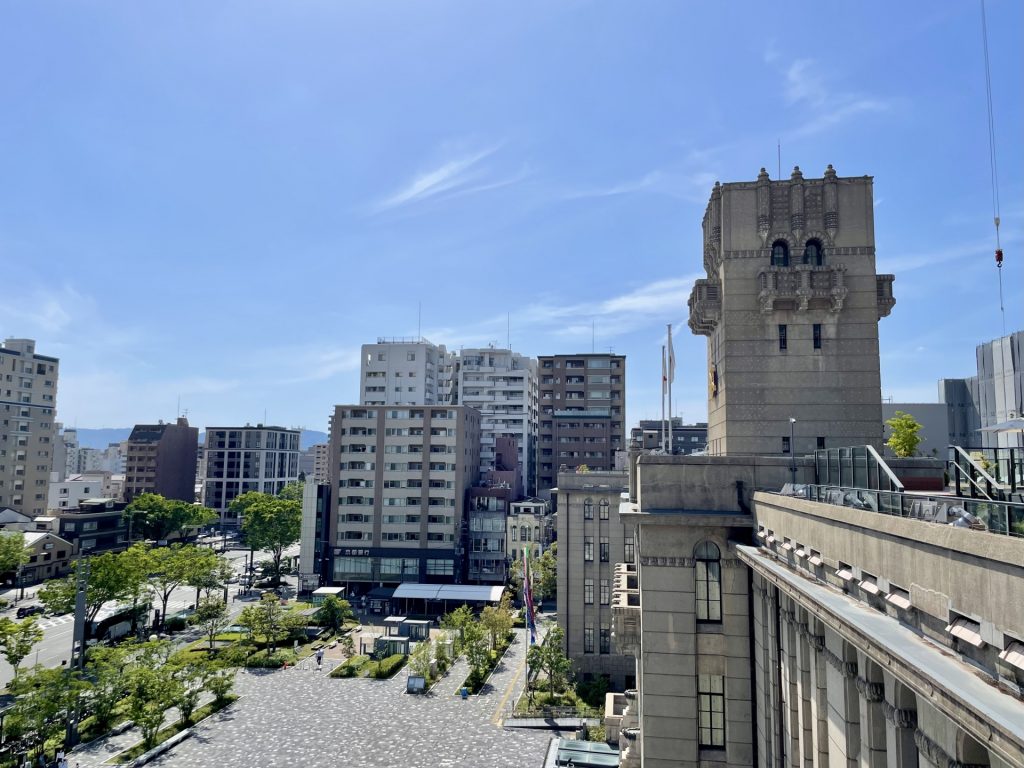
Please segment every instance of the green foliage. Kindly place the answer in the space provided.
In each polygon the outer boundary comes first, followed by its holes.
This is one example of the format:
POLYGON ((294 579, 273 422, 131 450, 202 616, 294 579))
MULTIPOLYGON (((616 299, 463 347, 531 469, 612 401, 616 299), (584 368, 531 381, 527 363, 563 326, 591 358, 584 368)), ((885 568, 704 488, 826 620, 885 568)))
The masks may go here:
POLYGON ((272 559, 271 575, 275 583, 279 583, 283 550, 298 541, 301 533, 301 502, 253 492, 249 492, 238 497, 231 505, 231 509, 242 515, 242 530, 246 543, 253 549, 270 551, 272 559))
POLYGON ((409 657, 409 665, 411 674, 419 676, 425 679, 430 679, 431 662, 433 658, 433 644, 428 640, 418 643, 409 657))
POLYGON ((218 518, 217 513, 208 508, 184 501, 166 498, 158 494, 142 494, 134 499, 124 510, 124 519, 132 524, 133 537, 140 534, 146 538, 159 541, 181 535, 189 528, 209 524, 218 518))
POLYGON ((295 656, 290 650, 282 649, 274 650, 266 649, 268 650, 255 652, 246 659, 245 666, 249 668, 280 668, 286 664, 295 662, 295 656))
POLYGON ((322 626, 330 627, 335 633, 342 626, 345 620, 353 616, 350 603, 333 595, 327 595, 314 616, 317 622, 322 626))
MULTIPOLYGON (((142 592, 147 577, 146 550, 145 545, 136 545, 123 552, 95 555, 89 558, 90 573, 86 598, 86 620, 92 622, 104 603, 114 601, 137 600, 142 592)), ((68 613, 74 609, 76 586, 75 577, 73 573, 65 578, 49 580, 39 591, 39 597, 49 611, 56 613, 68 613)))
POLYGON ((29 555, 24 542, 24 533, 20 531, 5 531, 0 532, 0 574, 15 572, 21 566, 27 563, 29 555))
POLYGON ((369 657, 364 655, 357 655, 349 658, 344 662, 333 669, 330 674, 331 677, 340 678, 346 678, 358 676, 362 670, 370 661, 369 657))
MULTIPOLYGON (((118 754, 112 761, 117 764, 131 762, 153 747, 163 743, 187 727, 179 721, 159 730, 153 739, 152 746, 147 746, 145 742, 137 744, 133 747, 118 754)), ((193 719, 197 722, 219 711, 237 699, 237 697, 228 695, 223 701, 216 700, 202 707, 193 713, 193 719)))
POLYGON ((222 705, 228 702, 235 680, 235 672, 232 670, 226 670, 213 675, 207 682, 206 688, 214 697, 215 703, 222 705))
POLYGON ((553 542, 542 554, 539 558, 535 559, 531 565, 534 581, 534 590, 535 598, 538 602, 543 599, 556 597, 557 588, 557 542, 553 542))
POLYGON ((197 707, 200 696, 206 688, 209 681, 216 671, 212 664, 205 660, 200 660, 186 656, 181 656, 172 663, 171 670, 171 676, 175 684, 173 691, 173 705, 178 708, 182 723, 186 725, 191 724, 191 719, 197 707))
POLYGON ((578 682, 576 688, 578 697, 590 706, 597 707, 603 707, 606 695, 610 687, 610 681, 607 675, 600 675, 590 681, 578 682))
POLYGON ((44 634, 42 629, 36 626, 36 616, 30 616, 17 622, 7 617, 0 618, 0 651, 13 669, 16 680, 20 671, 19 665, 24 658, 30 654, 34 646, 42 640, 44 634))
POLYGON ((301 481, 294 481, 285 485, 278 493, 277 498, 301 503, 305 484, 301 481))
POLYGON ((527 662, 536 679, 537 673, 543 672, 548 679, 549 692, 552 697, 570 681, 572 665, 564 652, 564 631, 559 627, 555 626, 549 631, 542 644, 530 646, 527 655, 527 662))
POLYGON ((407 657, 403 654, 394 654, 383 659, 371 665, 371 670, 370 675, 376 679, 386 679, 391 677, 400 670, 405 663, 407 657))
POLYGON ((149 749, 154 745, 156 736, 162 724, 165 710, 181 700, 183 682, 175 676, 176 668, 167 663, 173 648, 166 640, 138 644, 134 649, 134 662, 125 671, 128 715, 143 734, 143 742, 149 749))
POLYGON ((513 623, 510 596, 506 591, 502 597, 500 604, 496 606, 489 605, 484 607, 481 613, 480 622, 489 636, 491 649, 498 648, 500 641, 511 632, 513 623))
POLYGON ((206 598, 200 601, 195 614, 196 623, 207 637, 210 650, 213 650, 217 635, 231 623, 226 604, 222 600, 206 598))
POLYGON ((896 456, 902 458, 914 456, 921 441, 921 438, 918 433, 923 426, 910 415, 902 411, 896 411, 893 416, 885 422, 889 427, 892 433, 886 443, 896 456))
POLYGON ((455 643, 456 654, 463 653, 467 627, 474 625, 476 621, 471 609, 467 605, 463 605, 442 617, 441 622, 442 627, 456 632, 455 643))
POLYGON ((193 545, 175 545, 144 550, 143 545, 133 545, 132 550, 138 549, 144 559, 143 566, 149 574, 148 586, 161 605, 161 617, 166 619, 167 605, 173 591, 184 584, 200 583, 212 577, 219 567, 221 560, 211 549, 194 547, 193 545))
POLYGON ((115 646, 95 645, 88 650, 85 663, 86 672, 91 682, 90 691, 90 705, 97 729, 102 730, 112 724, 116 707, 126 693, 126 681, 123 674, 124 668, 129 659, 129 646, 115 646))
POLYGON ((281 606, 280 601, 275 595, 265 594, 258 605, 250 606, 244 608, 239 618, 239 624, 247 628, 252 635, 260 637, 263 641, 269 645, 271 653, 278 643, 302 631, 305 626, 305 621, 301 616, 288 612, 281 606))

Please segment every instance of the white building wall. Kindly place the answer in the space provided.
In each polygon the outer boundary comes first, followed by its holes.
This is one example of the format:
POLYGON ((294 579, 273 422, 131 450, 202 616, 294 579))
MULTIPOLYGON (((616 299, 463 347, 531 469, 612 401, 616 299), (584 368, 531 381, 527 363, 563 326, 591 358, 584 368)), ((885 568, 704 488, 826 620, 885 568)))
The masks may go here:
POLYGON ((444 396, 449 394, 455 354, 449 353, 443 345, 436 345, 424 339, 399 339, 389 340, 381 338, 376 344, 363 344, 361 356, 360 404, 373 406, 388 405, 433 405, 452 401, 444 396))

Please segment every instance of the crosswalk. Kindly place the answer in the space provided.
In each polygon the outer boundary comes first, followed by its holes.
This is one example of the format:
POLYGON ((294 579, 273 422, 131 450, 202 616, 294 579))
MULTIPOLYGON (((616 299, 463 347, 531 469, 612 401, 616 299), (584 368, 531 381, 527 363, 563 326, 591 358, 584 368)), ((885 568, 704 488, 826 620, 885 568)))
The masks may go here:
POLYGON ((64 615, 48 617, 37 621, 36 626, 44 630, 50 628, 74 622, 74 614, 66 614, 64 615))

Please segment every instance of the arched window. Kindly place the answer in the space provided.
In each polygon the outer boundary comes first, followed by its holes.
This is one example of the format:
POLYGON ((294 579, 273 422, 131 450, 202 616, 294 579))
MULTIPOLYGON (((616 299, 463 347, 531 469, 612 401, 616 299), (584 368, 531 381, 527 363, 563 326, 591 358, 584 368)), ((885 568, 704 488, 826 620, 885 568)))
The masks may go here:
POLYGON ((593 502, 592 498, 587 497, 584 501, 584 519, 593 519, 593 502))
POLYGON ((803 256, 803 263, 816 266, 820 266, 823 264, 824 256, 821 244, 817 239, 811 239, 806 243, 803 256))
POLYGON ((605 520, 609 520, 609 510, 610 506, 607 499, 602 499, 599 506, 599 515, 600 519, 605 520))
POLYGON ((520 537, 521 541, 529 541, 528 536, 529 528, 526 526, 521 526, 520 531, 520 537))
POLYGON ((771 256, 771 265, 785 267, 789 266, 789 251, 788 244, 782 240, 773 242, 771 256))
POLYGON ((721 574, 720 551, 717 545, 709 541, 703 541, 697 545, 694 553, 695 561, 696 614, 698 623, 721 623, 721 574))

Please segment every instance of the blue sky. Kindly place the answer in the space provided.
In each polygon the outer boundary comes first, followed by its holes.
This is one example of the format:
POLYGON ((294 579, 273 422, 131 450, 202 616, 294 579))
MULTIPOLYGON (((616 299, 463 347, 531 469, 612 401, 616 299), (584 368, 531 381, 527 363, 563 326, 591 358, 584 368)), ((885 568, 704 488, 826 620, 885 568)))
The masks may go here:
MULTIPOLYGON (((357 400, 358 347, 378 336, 415 335, 420 301, 424 336, 452 347, 504 342, 510 313, 512 348, 532 355, 590 350, 594 322, 597 348, 628 354, 628 421, 659 415, 660 348, 666 322, 677 325, 677 412, 694 421, 705 416, 705 339, 688 334, 685 301, 701 263, 701 217, 713 182, 753 179, 762 165, 775 174, 778 138, 784 175, 796 164, 815 178, 832 162, 840 175, 874 175, 878 268, 896 273, 897 307, 881 324, 883 396, 932 402, 938 377, 973 374, 975 344, 1000 336, 979 10, 975 2, 629 2, 203 2, 176 3, 5 3, 0 15, 0 335, 35 337, 40 351, 63 359, 57 414, 80 427, 120 426, 174 416, 178 396, 196 425, 263 421, 324 430, 332 404, 357 400)), ((1024 327, 1024 182, 1022 178, 1022 3, 988 0, 1002 210, 1007 332, 1024 327)))

